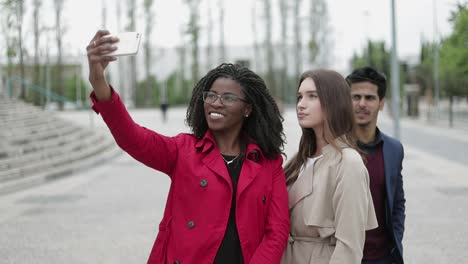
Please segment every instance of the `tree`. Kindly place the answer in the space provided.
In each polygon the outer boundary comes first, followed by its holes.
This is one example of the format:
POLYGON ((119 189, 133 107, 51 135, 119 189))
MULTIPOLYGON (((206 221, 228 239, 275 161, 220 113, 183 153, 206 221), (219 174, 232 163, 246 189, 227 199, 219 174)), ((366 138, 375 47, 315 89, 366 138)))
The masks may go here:
MULTIPOLYGON (((107 7, 106 0, 102 0, 101 16, 102 22, 101 28, 103 29, 107 29, 107 7)), ((111 77, 110 71, 106 71, 105 76, 106 79, 109 83, 112 82, 111 77)))
POLYGON ((254 60, 255 70, 259 72, 263 71, 262 70, 261 65, 260 53, 260 49, 259 44, 257 38, 257 18, 256 5, 256 1, 254 1, 253 7, 251 13, 252 24, 251 22, 253 37, 253 44, 254 60))
POLYGON ((274 72, 274 58, 272 38, 272 31, 273 23, 272 19, 271 0, 264 0, 263 5, 264 3, 265 26, 265 30, 266 34, 265 35, 264 44, 266 52, 266 62, 267 69, 266 78, 266 82, 268 86, 274 97, 279 97, 281 93, 277 90, 277 86, 275 85, 274 72))
MULTIPOLYGON (((62 42, 64 35, 65 31, 62 22, 62 14, 65 0, 54 0, 55 18, 56 37, 57 51, 57 69, 56 82, 57 88, 56 90, 59 95, 64 96, 64 91, 63 74, 62 69, 63 65, 62 58, 62 42)), ((63 110, 64 104, 61 100, 59 103, 59 110, 63 110)))
POLYGON ((187 33, 189 34, 191 41, 191 47, 192 63, 191 67, 192 79, 193 84, 197 83, 199 76, 199 57, 198 59, 199 51, 199 34, 200 30, 199 23, 199 8, 200 0, 185 0, 185 1, 189 8, 190 14, 190 18, 187 33))
POLYGON ((301 28, 301 22, 300 13, 302 2, 302 0, 294 0, 293 16, 294 18, 294 31, 293 29, 294 35, 294 70, 295 76, 299 76, 302 72, 302 49, 301 28))
POLYGON ((219 25, 220 41, 219 48, 220 54, 219 59, 220 57, 220 62, 222 63, 226 62, 226 50, 225 46, 224 29, 224 11, 225 9, 224 4, 224 0, 219 0, 219 25))
POLYGON ((433 94, 434 84, 433 72, 434 60, 434 49, 437 48, 435 43, 424 42, 421 44, 420 55, 420 60, 419 64, 415 68, 415 77, 418 84, 420 85, 422 94, 433 94))
POLYGON ((450 21, 453 25, 454 29, 452 34, 445 39, 442 43, 440 51, 440 61, 441 81, 445 92, 449 97, 449 123, 450 127, 453 127, 453 106, 454 96, 468 96, 468 64, 467 66, 468 57, 468 3, 459 3, 451 15, 450 21))
POLYGON ((183 42, 178 48, 177 46, 177 51, 179 63, 179 65, 177 83, 176 87, 180 87, 181 91, 182 91, 182 95, 187 102, 189 101, 190 92, 189 89, 188 85, 186 83, 185 73, 186 57, 186 52, 185 41, 183 41, 183 42))
MULTIPOLYGON (((16 0, 17 16, 17 23, 18 45, 19 54, 20 66, 20 78, 21 80, 25 80, 24 60, 23 43, 23 16, 25 11, 24 8, 24 1, 22 0, 16 0)), ((21 82, 21 87, 20 98, 24 100, 26 97, 26 88, 24 82, 21 82)))
MULTIPOLYGON (((2 34, 5 40, 6 47, 5 52, 3 55, 7 57, 7 80, 11 80, 12 76, 13 66, 13 59, 17 54, 15 47, 17 46, 17 37, 14 33, 15 24, 17 23, 15 13, 15 2, 12 0, 5 0, 1 2, 1 7, 0 11, 1 17, 1 23, 3 34, 2 34)), ((12 96, 12 94, 9 95, 12 96)))
POLYGON ((206 32, 207 36, 206 53, 206 67, 208 72, 212 67, 213 65, 212 57, 213 51, 212 53, 213 47, 213 19, 212 14, 211 1, 207 0, 207 17, 206 32))
POLYGON ((147 106, 151 106, 152 94, 152 90, 155 85, 150 81, 157 78, 151 75, 151 64, 152 58, 151 53, 152 55, 151 48, 151 35, 153 27, 153 19, 154 15, 152 9, 153 4, 153 0, 144 0, 145 20, 145 42, 144 46, 145 60, 145 71, 146 75, 145 90, 144 96, 145 100, 144 104, 147 106))
MULTIPOLYGON (((370 66, 385 74, 386 75, 388 87, 390 87, 391 73, 390 69, 391 55, 391 51, 386 48, 384 41, 378 41, 374 42, 369 40, 366 48, 362 52, 363 55, 354 54, 351 60, 351 65, 353 69, 359 67, 370 66)), ((407 71, 406 63, 400 61, 400 94, 403 95, 402 89, 403 85, 402 84, 406 81, 407 71)), ((391 89, 387 89, 387 93, 388 97, 391 97, 391 89)), ((389 107, 391 106, 389 103, 389 107)))
POLYGON ((288 66, 288 41, 287 43, 288 37, 287 33, 288 31, 288 20, 289 8, 287 0, 280 0, 279 3, 280 12, 281 32, 281 56, 282 60, 281 71, 281 85, 280 89, 283 100, 286 100, 288 91, 288 70, 287 72, 288 66))
MULTIPOLYGON (((40 81, 40 71, 39 50, 39 46, 41 31, 41 26, 40 19, 39 15, 42 3, 42 1, 40 0, 34 0, 33 3, 33 7, 34 7, 33 11, 34 45, 34 66, 33 83, 37 85, 39 85, 40 81)), ((33 98, 34 104, 36 105, 40 105, 40 96, 36 93, 34 93, 33 98)))
MULTIPOLYGON (((129 95, 131 104, 134 106, 136 103, 136 97, 137 81, 136 56, 132 56, 129 58, 130 62, 130 91, 129 95)), ((129 22, 126 29, 129 31, 135 31, 136 29, 136 4, 134 0, 128 0, 127 3, 128 10, 127 11, 129 22)))
POLYGON ((325 0, 310 0, 309 22, 309 26, 310 38, 308 42, 309 60, 310 68, 314 65, 325 67, 328 63, 328 55, 327 48, 330 46, 328 42, 329 31, 328 24, 328 11, 327 4, 325 0))
POLYGON ((443 84, 445 93, 449 96, 468 96, 468 64, 466 63, 468 60, 468 3, 463 4, 458 4, 455 11, 452 12, 450 20, 454 29, 452 34, 442 41, 440 51, 440 60, 441 80, 443 84))
MULTIPOLYGON (((1 2, 2 12, 5 16, 2 25, 7 46, 6 50, 8 59, 8 67, 7 74, 9 78, 11 78, 12 70, 12 58, 17 56, 18 54, 19 58, 20 80, 25 80, 24 62, 23 37, 23 16, 25 11, 24 8, 24 0, 4 0, 1 2)), ((26 88, 23 81, 20 84, 20 98, 25 100, 26 94, 26 88)))
MULTIPOLYGON (((122 102, 127 103, 128 101, 126 90, 127 90, 124 84, 124 76, 125 78, 124 71, 125 73, 124 67, 125 65, 123 64, 124 60, 119 60, 117 61, 118 67, 118 74, 120 90, 120 96, 122 100, 122 102)), ((122 18, 122 1, 124 0, 117 0, 115 4, 117 5, 116 8, 117 28, 120 32, 122 29, 122 22, 121 24, 122 18)))

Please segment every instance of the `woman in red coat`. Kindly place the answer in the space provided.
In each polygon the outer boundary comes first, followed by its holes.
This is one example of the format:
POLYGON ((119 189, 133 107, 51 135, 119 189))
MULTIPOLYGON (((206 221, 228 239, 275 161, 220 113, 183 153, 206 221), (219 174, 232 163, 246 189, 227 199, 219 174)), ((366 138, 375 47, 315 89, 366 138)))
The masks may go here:
POLYGON ((163 218, 148 263, 224 263, 251 263, 268 264, 279 263, 287 242, 289 227, 288 201, 281 156, 284 143, 282 119, 277 106, 261 78, 249 69, 234 64, 222 64, 205 75, 195 86, 187 112, 186 121, 193 133, 168 137, 142 127, 132 120, 118 95, 106 81, 104 71, 107 65, 116 58, 104 54, 115 49, 113 45, 118 39, 105 37, 109 31, 98 31, 87 48, 90 73, 89 78, 94 90, 91 96, 94 110, 102 116, 119 146, 133 157, 144 164, 168 175, 172 180, 163 218))

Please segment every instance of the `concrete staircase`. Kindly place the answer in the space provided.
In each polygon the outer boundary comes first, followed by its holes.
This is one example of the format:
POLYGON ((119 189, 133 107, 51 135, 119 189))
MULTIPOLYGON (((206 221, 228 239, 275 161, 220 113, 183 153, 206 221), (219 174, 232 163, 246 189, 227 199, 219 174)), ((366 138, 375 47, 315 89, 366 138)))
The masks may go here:
POLYGON ((98 131, 87 129, 56 117, 53 112, 47 112, 18 100, 6 98, 0 94, 0 194, 4 194, 46 182, 60 177, 72 175, 76 171, 88 168, 115 156, 119 153, 118 148, 111 137, 98 131))

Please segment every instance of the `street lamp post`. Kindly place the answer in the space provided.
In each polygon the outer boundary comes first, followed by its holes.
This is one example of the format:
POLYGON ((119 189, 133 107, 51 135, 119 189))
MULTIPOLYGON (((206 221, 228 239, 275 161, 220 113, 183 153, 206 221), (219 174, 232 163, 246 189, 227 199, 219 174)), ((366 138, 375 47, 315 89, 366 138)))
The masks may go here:
POLYGON ((391 5, 392 43, 391 73, 392 97, 392 106, 394 129, 394 136, 396 139, 400 139, 400 104, 399 81, 399 70, 398 63, 396 27, 395 4, 395 0, 391 0, 391 5))

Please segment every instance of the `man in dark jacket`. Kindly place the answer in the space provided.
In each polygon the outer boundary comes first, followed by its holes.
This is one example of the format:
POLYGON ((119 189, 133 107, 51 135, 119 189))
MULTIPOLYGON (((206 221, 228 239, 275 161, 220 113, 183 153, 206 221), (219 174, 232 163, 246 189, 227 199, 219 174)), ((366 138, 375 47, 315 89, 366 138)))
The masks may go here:
POLYGON ((386 77, 381 73, 370 67, 362 67, 354 70, 346 79, 350 85, 355 117, 357 125, 356 131, 358 138, 358 145, 366 154, 367 162, 366 166, 370 177, 370 187, 379 227, 375 229, 367 231, 362 264, 389 264, 394 263, 403 264, 403 250, 402 241, 404 232, 405 212, 405 200, 401 170, 404 153, 402 143, 382 133, 377 127, 378 112, 383 109, 386 89, 386 77))

